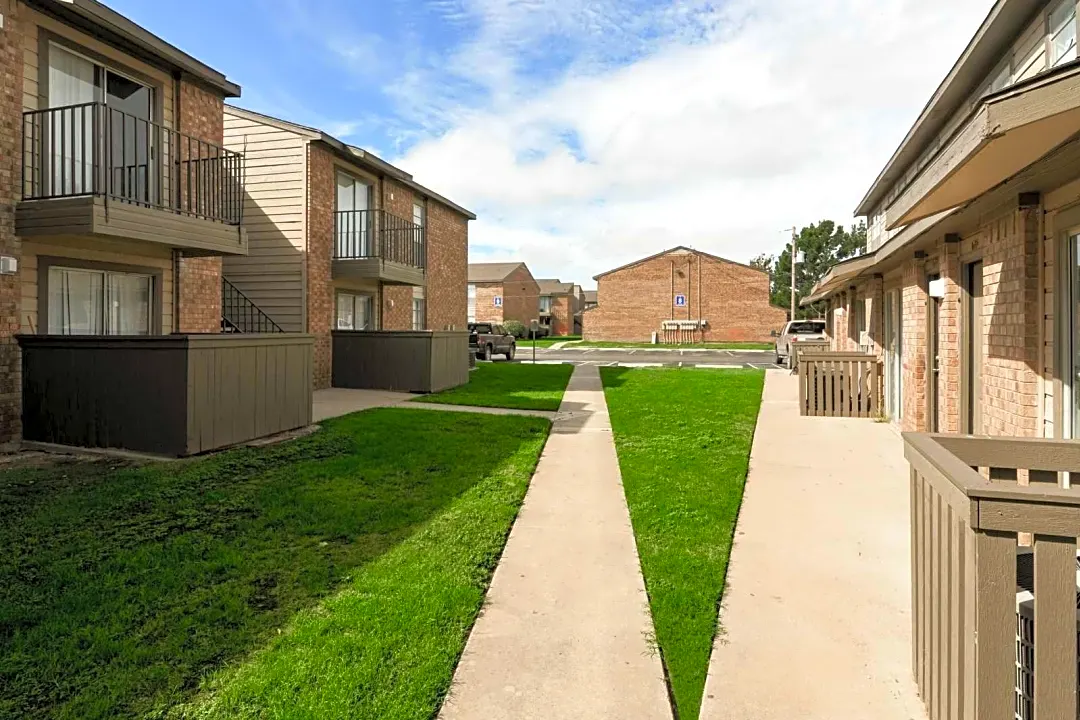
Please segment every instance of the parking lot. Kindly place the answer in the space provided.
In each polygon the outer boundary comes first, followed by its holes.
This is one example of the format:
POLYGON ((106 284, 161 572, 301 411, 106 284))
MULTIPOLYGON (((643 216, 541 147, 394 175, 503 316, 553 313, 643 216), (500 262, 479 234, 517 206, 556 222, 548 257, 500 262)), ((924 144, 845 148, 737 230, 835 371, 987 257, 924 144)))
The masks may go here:
MULTIPOLYGON (((630 348, 539 348, 535 349, 535 362, 548 364, 565 363, 605 366, 638 367, 681 367, 778 369, 773 351, 731 350, 687 350, 658 348, 654 349, 630 348)), ((527 340, 518 345, 516 361, 524 363, 533 362, 533 348, 527 340)))

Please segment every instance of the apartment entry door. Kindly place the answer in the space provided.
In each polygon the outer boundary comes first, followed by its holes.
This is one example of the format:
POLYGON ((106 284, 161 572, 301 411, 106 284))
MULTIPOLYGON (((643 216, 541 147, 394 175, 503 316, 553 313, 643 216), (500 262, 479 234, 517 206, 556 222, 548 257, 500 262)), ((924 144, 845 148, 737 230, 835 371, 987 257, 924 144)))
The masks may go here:
POLYGON ((961 432, 968 434, 983 434, 983 425, 981 407, 984 347, 983 304, 983 264, 981 260, 964 265, 962 281, 963 285, 962 329, 961 382, 962 399, 961 408, 961 432))
MULTIPOLYGON (((939 392, 939 383, 941 366, 940 355, 939 329, 942 297, 933 297, 937 293, 931 292, 928 298, 928 307, 927 348, 928 352, 926 380, 927 420, 927 431, 934 433, 939 432, 940 425, 939 420, 940 403, 939 392)), ((928 277, 928 284, 932 289, 940 279, 940 274, 933 274, 928 277)))

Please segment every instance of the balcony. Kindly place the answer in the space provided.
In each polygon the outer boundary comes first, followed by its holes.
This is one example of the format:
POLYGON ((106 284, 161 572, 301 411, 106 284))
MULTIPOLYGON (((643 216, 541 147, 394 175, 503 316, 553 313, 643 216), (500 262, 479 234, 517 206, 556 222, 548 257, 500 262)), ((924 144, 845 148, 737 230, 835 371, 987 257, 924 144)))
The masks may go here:
POLYGON ((386 284, 420 286, 425 285, 426 241, 424 228, 382 210, 350 210, 335 212, 335 250, 331 275, 336 279, 373 279, 386 284))
POLYGON ((28 112, 23 115, 22 199, 16 209, 16 233, 24 237, 72 236, 135 239, 180 248, 192 255, 246 255, 248 251, 242 220, 244 201, 244 156, 97 102, 28 112))

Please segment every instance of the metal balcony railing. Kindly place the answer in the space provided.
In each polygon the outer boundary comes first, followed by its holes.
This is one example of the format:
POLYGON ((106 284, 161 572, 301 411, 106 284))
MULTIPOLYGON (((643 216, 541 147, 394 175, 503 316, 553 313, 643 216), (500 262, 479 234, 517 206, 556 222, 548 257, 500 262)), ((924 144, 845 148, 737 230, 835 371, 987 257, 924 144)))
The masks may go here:
POLYGON ((98 103, 87 103, 23 113, 23 147, 22 198, 28 200, 97 196, 232 225, 241 225, 244 200, 244 155, 98 103))
POLYGON ((424 228, 410 221, 405 220, 383 210, 354 210, 335 212, 335 260, 377 258, 419 268, 426 268, 426 241, 424 228))

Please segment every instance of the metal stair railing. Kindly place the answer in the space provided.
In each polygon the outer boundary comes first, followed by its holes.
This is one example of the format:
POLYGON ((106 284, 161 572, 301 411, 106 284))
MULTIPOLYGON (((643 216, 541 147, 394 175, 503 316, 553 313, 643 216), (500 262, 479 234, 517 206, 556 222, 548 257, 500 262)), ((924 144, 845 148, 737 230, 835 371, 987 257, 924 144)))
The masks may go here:
POLYGON ((222 333, 283 333, 284 331, 278 324, 256 305, 241 291, 226 278, 222 278, 222 333))

